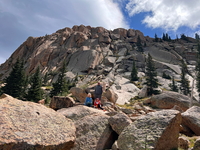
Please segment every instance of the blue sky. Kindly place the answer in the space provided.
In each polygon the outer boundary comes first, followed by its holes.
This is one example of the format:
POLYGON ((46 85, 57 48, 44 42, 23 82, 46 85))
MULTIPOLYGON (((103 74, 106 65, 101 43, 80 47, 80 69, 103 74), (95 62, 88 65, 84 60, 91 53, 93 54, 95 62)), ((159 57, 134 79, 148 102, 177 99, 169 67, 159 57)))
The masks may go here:
POLYGON ((196 33, 200 34, 200 0, 124 0, 0 0, 0 64, 6 61, 15 50, 30 36, 36 37, 43 36, 46 34, 51 34, 62 28, 68 27, 72 28, 75 25, 89 25, 93 27, 97 27, 100 26, 110 30, 117 28, 122 28, 140 30, 146 36, 154 37, 155 33, 160 37, 161 37, 163 33, 168 33, 172 39, 176 37, 176 35, 184 34, 191 37, 196 33))

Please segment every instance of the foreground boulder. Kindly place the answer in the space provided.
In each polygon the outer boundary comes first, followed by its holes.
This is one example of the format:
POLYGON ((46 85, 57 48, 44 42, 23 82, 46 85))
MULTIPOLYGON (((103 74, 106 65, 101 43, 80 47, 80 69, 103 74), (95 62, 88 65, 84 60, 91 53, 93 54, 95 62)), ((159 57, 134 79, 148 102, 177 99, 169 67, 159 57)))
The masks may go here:
MULTIPOLYGON (((176 105, 180 107, 183 111, 185 111, 189 108, 190 102, 190 98, 187 96, 180 94, 176 92, 166 91, 161 94, 152 96, 150 100, 148 101, 146 101, 152 105, 152 106, 162 109, 170 109, 174 107, 176 105)), ((193 101, 193 105, 197 105, 198 106, 200 105, 197 101, 193 101)))
POLYGON ((74 148, 71 149, 73 150, 99 150, 110 149, 112 146, 115 140, 117 139, 118 135, 114 132, 109 124, 109 116, 105 115, 104 111, 80 105, 81 106, 77 106, 68 108, 64 108, 60 110, 58 110, 58 112, 74 120, 76 128, 76 140, 74 148))
POLYGON ((67 119, 62 115, 40 104, 18 100, 8 95, 4 94, 0 98, 0 130, 1 128, 0 137, 0 149, 12 150, 15 149, 22 150, 26 149, 49 150, 62 150, 60 149, 70 150, 74 146, 75 138, 75 126, 71 119, 67 119))
POLYGON ((101 110, 90 107, 89 107, 82 105, 77 105, 77 106, 66 108, 64 108, 57 110, 57 112, 63 115, 68 118, 74 120, 72 121, 76 121, 86 116, 95 114, 99 114, 104 115, 105 113, 101 110))
POLYGON ((161 110, 163 111, 152 112, 144 116, 142 116, 125 128, 119 136, 117 143, 118 143, 119 149, 120 150, 143 150, 147 149, 162 150, 170 150, 174 148, 178 148, 179 127, 181 123, 181 115, 179 111, 173 110, 161 110))
POLYGON ((185 112, 181 114, 183 119, 182 121, 183 125, 187 127, 195 133, 195 135, 196 135, 200 136, 200 119, 199 121, 200 115, 200 107, 196 106, 194 106, 192 107, 185 112))

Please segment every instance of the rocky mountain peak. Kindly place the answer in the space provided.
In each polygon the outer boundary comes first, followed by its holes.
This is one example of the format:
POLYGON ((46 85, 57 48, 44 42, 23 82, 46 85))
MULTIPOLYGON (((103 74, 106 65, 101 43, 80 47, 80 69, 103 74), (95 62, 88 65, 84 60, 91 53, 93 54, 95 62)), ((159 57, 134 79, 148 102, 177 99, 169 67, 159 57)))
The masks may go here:
MULTIPOLYGON (((135 60, 138 71, 141 78, 144 77, 145 67, 145 60, 148 53, 150 53, 154 61, 159 81, 162 85, 162 88, 169 89, 168 85, 171 81, 165 81, 162 77, 163 73, 175 78, 176 80, 180 80, 181 69, 180 65, 183 59, 188 66, 189 73, 190 75, 194 74, 194 65, 196 62, 197 46, 197 42, 194 38, 187 37, 187 40, 181 39, 177 39, 169 41, 166 41, 159 38, 157 42, 155 39, 144 35, 139 30, 118 28, 113 30, 108 30, 102 27, 94 27, 81 25, 79 26, 74 26, 70 28, 67 27, 59 30, 54 33, 40 37, 28 37, 26 41, 20 45, 5 63, 0 66, 0 75, 1 79, 5 78, 11 70, 14 63, 16 62, 17 58, 24 60, 26 74, 31 74, 35 72, 37 67, 40 67, 41 72, 44 76, 45 73, 53 74, 51 81, 54 82, 57 78, 53 79, 59 73, 59 69, 62 65, 63 61, 66 61, 67 67, 67 71, 66 76, 70 79, 74 78, 77 75, 83 75, 82 80, 78 85, 80 86, 96 80, 105 81, 106 84, 113 83, 117 86, 122 83, 125 84, 125 81, 129 81, 132 68, 133 60, 135 60), (138 42, 141 45, 139 50, 138 42), (118 83, 117 79, 122 80, 118 83)), ((127 100, 137 95, 138 93, 127 97, 127 100)), ((191 75, 188 79, 192 80, 191 75)), ((143 80, 138 82, 142 84, 143 80)))
POLYGON ((111 49, 118 50, 114 43, 115 41, 122 40, 129 43, 132 41, 133 43, 137 41, 138 34, 142 40, 147 41, 143 34, 139 31, 131 29, 128 30, 121 28, 116 29, 112 31, 106 29, 102 27, 96 27, 96 28, 88 26, 81 25, 79 26, 74 26, 71 28, 67 28, 61 29, 50 35, 46 35, 42 37, 28 37, 26 41, 17 48, 17 49, 4 64, 2 64, 0 69, 3 74, 7 75, 11 67, 16 61, 17 58, 25 60, 26 71, 28 74, 33 73, 39 65, 43 73, 56 70, 59 67, 63 60, 66 60, 69 64, 68 68, 77 72, 86 71, 91 68, 94 69, 96 65, 98 65, 103 59, 107 53, 112 53, 111 49), (90 55, 90 59, 89 63, 83 65, 86 66, 81 70, 73 66, 78 66, 73 59, 78 55, 83 56, 84 59, 77 61, 80 63, 85 63, 85 61, 90 55))

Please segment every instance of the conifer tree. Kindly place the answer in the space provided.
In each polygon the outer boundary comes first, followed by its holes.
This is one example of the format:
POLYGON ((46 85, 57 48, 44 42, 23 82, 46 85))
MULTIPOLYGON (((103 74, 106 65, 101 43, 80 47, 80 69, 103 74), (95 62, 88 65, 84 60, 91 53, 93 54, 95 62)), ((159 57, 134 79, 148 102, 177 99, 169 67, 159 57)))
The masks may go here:
POLYGON ((158 85, 158 83, 157 74, 154 63, 153 62, 152 58, 150 54, 148 54, 148 56, 146 64, 146 81, 145 83, 147 86, 148 95, 157 94, 160 92, 156 90, 154 90, 154 88, 158 88, 159 83, 158 85))
POLYGON ((200 57, 200 44, 198 43, 197 47, 198 57, 200 57))
POLYGON ((167 33, 166 34, 166 41, 169 41, 169 37, 167 33))
POLYGON ((169 86, 171 89, 171 91, 178 92, 178 87, 175 82, 174 78, 173 76, 172 83, 173 84, 169 84, 169 86))
POLYGON ((156 33, 155 36, 155 42, 158 42, 158 38, 156 33))
POLYGON ((28 89, 28 93, 26 97, 28 101, 32 101, 37 102, 43 98, 43 92, 41 88, 42 84, 41 75, 40 76, 40 71, 39 66, 36 71, 33 75, 30 80, 30 88, 28 89))
POLYGON ((181 82, 180 89, 184 95, 189 95, 191 91, 190 90, 189 82, 187 78, 184 76, 186 76, 186 72, 184 68, 182 67, 181 71, 182 71, 181 75, 181 79, 180 84, 181 82))
POLYGON ((43 78, 43 85, 47 85, 48 79, 48 73, 46 72, 43 78))
POLYGON ((200 96, 200 55, 198 55, 198 58, 196 64, 196 68, 195 69, 197 73, 196 78, 196 84, 197 90, 199 93, 199 98, 200 96))
POLYGON ((68 92, 68 87, 65 77, 66 68, 66 64, 64 61, 63 65, 60 70, 61 73, 60 73, 56 82, 54 83, 53 84, 53 88, 51 92, 50 91, 50 96, 53 97, 53 96, 62 95, 67 92, 68 92))
POLYGON ((25 88, 25 75, 24 66, 23 62, 18 59, 17 60, 12 69, 12 70, 9 75, 5 80, 5 85, 6 86, 2 87, 2 92, 12 96, 16 98, 22 99, 25 95, 24 86, 25 88))
POLYGON ((166 38, 166 37, 164 33, 163 34, 162 40, 163 39, 165 42, 166 38))
POLYGON ((133 63, 131 75, 131 81, 137 81, 138 79, 137 72, 138 74, 137 69, 135 64, 135 60, 133 60, 133 63))
POLYGON ((169 43, 171 41, 171 37, 169 35, 169 41, 168 39, 169 43))
POLYGON ((199 93, 199 98, 200 96, 200 72, 197 72, 196 81, 197 81, 196 84, 197 90, 199 93))
POLYGON ((195 39, 199 40, 200 38, 198 34, 196 32, 195 34, 195 39))

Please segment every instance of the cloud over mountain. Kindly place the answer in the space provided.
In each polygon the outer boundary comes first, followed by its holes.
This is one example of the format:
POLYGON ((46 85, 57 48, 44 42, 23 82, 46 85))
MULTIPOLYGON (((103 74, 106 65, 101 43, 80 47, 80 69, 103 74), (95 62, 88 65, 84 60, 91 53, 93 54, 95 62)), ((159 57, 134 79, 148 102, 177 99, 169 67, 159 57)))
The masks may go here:
POLYGON ((200 24, 200 20, 199 16, 200 12, 200 1, 192 0, 189 1, 185 0, 175 0, 177 1, 171 0, 130 0, 128 4, 127 3, 126 8, 130 16, 133 16, 142 12, 148 13, 142 21, 143 24, 146 24, 147 27, 154 28, 162 28, 166 30, 176 30, 182 26, 186 26, 192 29, 199 28, 200 24))

